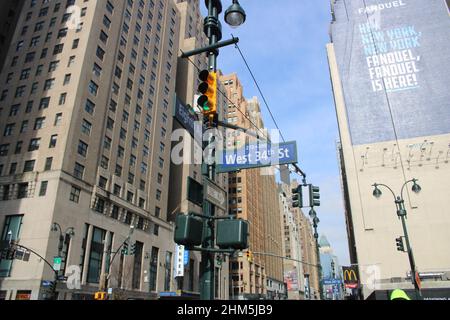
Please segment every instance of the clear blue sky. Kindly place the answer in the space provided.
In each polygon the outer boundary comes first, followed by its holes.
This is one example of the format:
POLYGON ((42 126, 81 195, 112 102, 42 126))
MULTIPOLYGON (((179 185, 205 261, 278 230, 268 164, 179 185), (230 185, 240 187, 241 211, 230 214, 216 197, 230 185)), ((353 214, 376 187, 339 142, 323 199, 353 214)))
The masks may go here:
MULTIPOLYGON (((297 140, 300 166, 307 174, 309 182, 321 187, 321 198, 322 206, 317 210, 320 221, 319 228, 320 234, 325 234, 339 258, 340 263, 344 265, 349 263, 347 240, 335 140, 339 138, 325 47, 329 40, 330 5, 328 0, 239 0, 247 13, 247 22, 237 29, 231 29, 223 22, 223 40, 231 38, 231 33, 241 39, 239 45, 252 69, 286 140, 297 140)), ((244 87, 244 95, 248 98, 256 96, 260 99, 266 127, 275 128, 248 71, 237 50, 233 46, 221 49, 217 66, 226 74, 236 72, 244 87)), ((224 11, 232 0, 223 0, 224 11)), ((204 1, 200 0, 200 4, 204 13, 204 1)))

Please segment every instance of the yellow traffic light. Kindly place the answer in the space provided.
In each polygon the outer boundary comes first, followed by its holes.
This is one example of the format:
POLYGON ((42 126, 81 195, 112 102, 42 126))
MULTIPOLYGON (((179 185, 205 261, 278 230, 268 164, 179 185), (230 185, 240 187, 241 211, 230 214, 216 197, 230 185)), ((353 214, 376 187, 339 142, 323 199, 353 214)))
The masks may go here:
POLYGON ((94 297, 95 300, 106 300, 107 297, 107 293, 105 292, 95 292, 94 297))
POLYGON ((199 73, 199 79, 202 81, 199 86, 198 91, 202 94, 199 98, 197 102, 201 108, 203 114, 207 116, 212 119, 208 116, 217 114, 217 74, 214 72, 209 72, 208 70, 204 70, 199 73))
POLYGON ((248 261, 252 262, 251 261, 253 260, 253 256, 251 251, 250 250, 246 252, 247 257, 248 261))

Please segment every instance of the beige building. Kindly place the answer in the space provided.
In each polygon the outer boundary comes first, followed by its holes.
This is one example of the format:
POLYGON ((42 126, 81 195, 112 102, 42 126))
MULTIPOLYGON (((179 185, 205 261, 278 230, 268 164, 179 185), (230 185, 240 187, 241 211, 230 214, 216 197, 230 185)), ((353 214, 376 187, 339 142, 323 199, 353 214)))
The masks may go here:
MULTIPOLYGON (((407 185, 403 193, 407 214, 407 226, 417 268, 421 276, 423 289, 450 288, 450 253, 448 249, 450 221, 448 212, 450 205, 448 194, 450 174, 450 135, 440 128, 448 124, 448 112, 438 112, 437 108, 448 110, 448 88, 431 79, 449 74, 447 61, 450 53, 446 42, 438 39, 448 36, 448 12, 444 1, 418 1, 413 4, 404 2, 404 6, 389 9, 393 12, 398 11, 397 15, 385 15, 381 23, 381 30, 389 27, 391 17, 402 16, 418 30, 427 30, 423 38, 423 51, 419 48, 411 48, 411 54, 423 57, 418 61, 420 88, 410 88, 402 93, 391 91, 382 91, 382 99, 374 103, 375 94, 371 91, 357 90, 365 96, 360 100, 348 82, 354 80, 354 86, 365 84, 368 77, 358 65, 360 36, 356 35, 354 47, 346 50, 345 57, 352 56, 353 64, 348 65, 352 73, 342 72, 342 40, 338 31, 348 20, 343 21, 341 13, 343 9, 341 1, 333 1, 334 8, 333 17, 332 43, 327 45, 328 56, 340 134, 339 152, 344 195, 351 262, 358 265, 360 279, 364 297, 368 297, 373 291, 397 288, 413 289, 409 275, 411 269, 407 254, 397 251, 395 239, 403 235, 402 225, 397 214, 393 196, 390 191, 382 187, 383 196, 378 199, 373 197, 373 183, 387 184, 399 197, 403 183, 415 177, 423 190, 418 194, 411 191, 412 184, 407 185), (358 132, 355 128, 358 124, 365 126, 364 134, 375 129, 374 124, 377 119, 374 115, 385 115, 386 110, 392 110, 393 114, 385 116, 385 122, 378 125, 378 131, 369 139, 358 141, 358 132), (355 101, 360 101, 359 108, 361 117, 371 114, 374 118, 369 121, 356 123, 350 119, 355 101), (426 109, 413 109, 416 102, 423 103, 426 109), (438 97, 444 102, 435 104, 438 97), (395 128, 395 138, 390 133, 395 128), (428 61, 426 65, 419 61, 428 61)), ((351 16, 350 23, 358 23, 361 17, 351 16)), ((392 22, 398 24, 398 19, 392 22)))
MULTIPOLYGON (((156 298, 159 292, 176 290, 173 281, 173 227, 168 221, 168 200, 172 121, 172 108, 175 92, 180 21, 180 15, 173 1, 130 1, 108 0, 89 1, 75 0, 67 2, 78 7, 68 12, 65 4, 57 1, 25 1, 8 53, 5 66, 1 74, 0 121, 1 136, 0 147, 0 221, 3 245, 12 240, 35 251, 52 263, 53 257, 58 255, 59 232, 50 231, 53 222, 59 223, 63 236, 63 271, 81 270, 81 288, 68 289, 66 281, 58 281, 59 299, 90 299, 99 286, 100 279, 104 276, 111 257, 119 248, 133 225, 132 241, 136 243, 136 254, 124 256, 118 253, 111 267, 109 285, 115 298, 135 297, 156 298), (63 235, 73 227, 74 237, 63 235)), ((0 290, 2 298, 44 298, 47 293, 41 280, 53 280, 53 272, 42 260, 32 254, 28 262, 1 260, 0 265, 0 290)))
MULTIPOLYGON (((250 226, 249 251, 258 253, 268 253, 280 256, 282 252, 282 240, 280 232, 279 209, 277 195, 277 188, 273 172, 266 169, 249 169, 236 173, 230 173, 229 178, 229 210, 231 214, 248 221, 250 226)), ((232 287, 233 297, 237 298, 274 297, 284 290, 283 285, 282 262, 276 258, 255 254, 248 257, 243 255, 233 262, 231 272, 233 280, 232 287), (271 288, 268 293, 267 286, 271 288)), ((243 88, 236 74, 221 76, 221 81, 225 87, 226 93, 229 99, 227 119, 230 124, 255 131, 254 125, 263 131, 264 127, 259 104, 256 98, 245 100, 243 93, 243 88)), ((238 148, 257 139, 238 131, 227 130, 226 148, 230 148, 234 146, 238 148)))
MULTIPOLYGON (((202 208, 188 201, 187 198, 188 176, 202 184, 202 172, 200 164, 196 164, 194 156, 195 150, 201 149, 201 145, 194 145, 194 139, 178 120, 174 120, 173 131, 182 133, 174 135, 173 147, 183 143, 182 156, 190 153, 191 157, 189 157, 181 164, 171 162, 170 174, 169 207, 170 220, 174 221, 176 215, 180 213, 194 212, 200 214, 202 213, 202 208)), ((203 18, 200 12, 200 5, 204 5, 198 0, 193 1, 177 0, 177 7, 181 15, 180 38, 180 50, 184 52, 205 46, 208 42, 203 30, 203 18)), ((178 62, 176 86, 176 96, 183 109, 186 105, 196 106, 196 99, 197 89, 200 82, 198 78, 198 69, 203 70, 208 68, 208 62, 206 54, 190 57, 190 61, 184 58, 178 58, 178 62)), ((199 297, 200 287, 199 277, 200 271, 201 253, 189 251, 189 264, 185 266, 184 275, 178 284, 177 289, 182 290, 182 294, 190 294, 199 297)), ((215 258, 215 299, 229 299, 229 258, 221 255, 221 264, 215 258)), ((228 174, 217 174, 215 180, 224 190, 228 190, 228 174)), ((220 119, 223 119, 227 106, 225 96, 218 96, 220 119)), ((216 209, 215 215, 223 215, 227 212, 216 209)), ((219 85, 219 89, 223 92, 224 88, 219 85)))

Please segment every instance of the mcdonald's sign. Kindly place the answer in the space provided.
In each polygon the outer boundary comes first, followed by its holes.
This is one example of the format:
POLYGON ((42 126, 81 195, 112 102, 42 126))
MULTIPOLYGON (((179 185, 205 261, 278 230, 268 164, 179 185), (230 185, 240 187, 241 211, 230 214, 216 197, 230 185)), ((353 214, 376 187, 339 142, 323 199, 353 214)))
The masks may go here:
POLYGON ((354 289, 358 287, 359 285, 358 271, 356 266, 353 266, 349 267, 342 267, 343 271, 343 275, 345 287, 354 289))

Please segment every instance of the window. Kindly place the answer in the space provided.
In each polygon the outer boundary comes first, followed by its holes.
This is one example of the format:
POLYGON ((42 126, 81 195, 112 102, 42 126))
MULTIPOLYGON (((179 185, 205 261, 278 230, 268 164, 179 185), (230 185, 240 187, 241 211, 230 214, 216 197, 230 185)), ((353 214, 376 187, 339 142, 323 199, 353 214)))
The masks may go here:
POLYGON ((25 133, 27 131, 28 127, 28 120, 24 120, 22 123, 20 131, 20 133, 25 133))
POLYGON ((60 61, 58 60, 59 61, 54 61, 50 63, 48 72, 52 72, 56 70, 58 66, 60 61))
POLYGON ((108 39, 108 35, 103 31, 101 31, 100 36, 100 40, 105 44, 106 44, 108 39))
POLYGON ((16 124, 7 124, 5 127, 4 132, 4 136, 11 136, 13 132, 15 125, 16 124))
POLYGON ((53 135, 50 137, 49 148, 55 148, 57 143, 57 136, 59 135, 54 134, 56 135, 53 135))
POLYGON ((159 262, 158 261, 159 249, 155 247, 152 247, 151 253, 150 264, 150 268, 149 287, 150 291, 156 291, 157 289, 157 278, 158 266, 159 262))
POLYGON ((155 207, 155 217, 160 217, 161 209, 159 207, 155 207))
POLYGON ((76 162, 75 164, 74 171, 74 176, 77 178, 82 179, 84 174, 85 167, 82 165, 76 162))
POLYGON ((78 154, 84 157, 88 156, 87 155, 88 148, 88 144, 87 144, 80 140, 78 146, 78 154))
POLYGON ((89 113, 89 114, 93 114, 94 113, 95 105, 91 100, 87 99, 85 106, 85 111, 89 113))
POLYGON ((66 85, 70 83, 71 78, 71 74, 66 74, 64 80, 63 85, 66 85))
POLYGON ((45 117, 40 117, 35 120, 34 130, 38 130, 43 128, 45 121, 45 117))
POLYGON ((157 236, 159 235, 159 225, 156 224, 154 225, 153 234, 157 236))
POLYGON ((42 139, 39 138, 34 138, 36 139, 31 139, 29 144, 28 151, 31 152, 39 149, 40 144, 40 140, 42 139))
POLYGON ((84 119, 83 118, 81 129, 82 133, 83 133, 89 136, 91 131, 92 125, 91 123, 84 119))
POLYGON ((51 78, 53 79, 49 79, 45 81, 44 90, 49 90, 53 88, 54 87, 55 79, 56 78, 51 78))
POLYGON ((67 93, 62 93, 61 95, 60 93, 59 104, 60 105, 64 105, 66 101, 67 93))
POLYGON ((93 95, 96 96, 98 92, 98 86, 95 82, 91 81, 90 82, 88 88, 89 92, 93 95))
POLYGON ((93 74, 97 76, 98 77, 100 77, 102 72, 102 69, 98 64, 94 63, 93 70, 93 74))
POLYGON ((25 161, 24 165, 24 169, 23 172, 32 172, 34 169, 35 164, 35 160, 28 160, 30 161, 25 161))
POLYGON ((55 115, 54 127, 55 126, 59 126, 61 124, 62 118, 62 113, 59 113, 55 115))
POLYGON ((47 157, 49 158, 46 158, 44 169, 44 171, 50 171, 52 166, 53 158, 51 157, 47 157))
POLYGON ((20 106, 19 104, 16 104, 11 106, 9 115, 10 117, 15 116, 17 115, 19 110, 20 106))
POLYGON ((114 184, 113 190, 113 194, 120 197, 121 193, 121 186, 117 184, 114 184))
POLYGON ((40 186, 39 195, 41 197, 46 195, 46 193, 48 185, 48 181, 42 181, 40 186))
POLYGON ((79 44, 79 39, 75 39, 73 42, 72 47, 72 49, 77 49, 79 44))
POLYGON ((97 47, 96 55, 99 59, 103 61, 105 53, 105 52, 101 47, 97 47))
POLYGON ((70 201, 77 203, 79 202, 80 195, 81 189, 78 188, 74 186, 72 186, 69 198, 70 201))
POLYGON ((62 53, 63 51, 64 44, 59 44, 54 47, 53 55, 56 55, 62 53))
MULTIPOLYGON (((14 241, 19 239, 20 232, 22 224, 23 215, 10 215, 6 216, 3 228, 1 235, 1 242, 4 243, 8 241, 14 241)), ((0 259, 0 277, 10 277, 10 273, 13 261, 12 260, 0 259)))
POLYGON ((1 145, 0 146, 0 156, 6 156, 8 154, 9 148, 9 144, 3 144, 1 145))
POLYGON ((22 149, 23 141, 18 141, 16 144, 15 152, 13 153, 17 154, 20 154, 22 149))
POLYGON ((50 101, 50 97, 45 97, 45 98, 40 99, 39 110, 48 108, 50 101))
POLYGON ((128 202, 132 202, 133 200, 134 194, 132 192, 128 191, 127 192, 127 200, 128 202))
POLYGON ((89 255, 89 260, 87 274, 87 283, 99 283, 103 256, 105 248, 105 243, 104 245, 106 235, 106 231, 102 229, 94 227, 92 237, 90 254, 89 255))
POLYGON ((13 163, 11 163, 9 174, 12 175, 16 173, 17 169, 17 163, 15 162, 13 163))
POLYGON ((70 56, 72 57, 69 57, 68 67, 70 67, 74 64, 75 60, 76 57, 74 56, 70 56))

